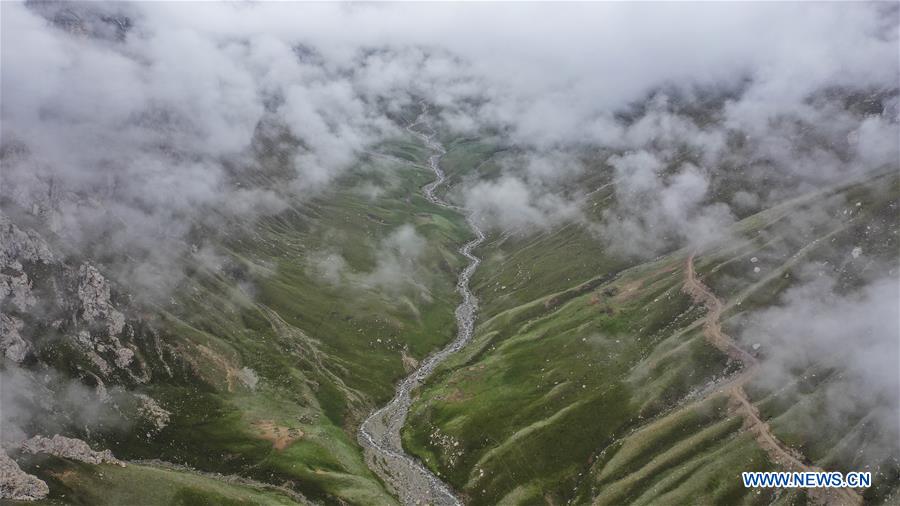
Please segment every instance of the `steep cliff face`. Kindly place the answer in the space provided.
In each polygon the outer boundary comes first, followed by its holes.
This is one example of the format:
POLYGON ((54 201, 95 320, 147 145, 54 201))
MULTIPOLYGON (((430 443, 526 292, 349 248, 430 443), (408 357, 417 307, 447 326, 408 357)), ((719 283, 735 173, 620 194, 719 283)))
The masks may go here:
MULTIPOLYGON (((34 228, 47 224, 46 215, 25 213, 22 221, 34 226, 16 224, 8 215, 0 213, 0 350, 7 361, 0 370, 4 408, 2 444, 5 449, 50 453, 73 458, 88 446, 76 439, 41 440, 39 433, 61 430, 82 437, 111 424, 120 427, 137 424, 165 427, 167 411, 152 397, 138 390, 156 375, 146 361, 148 354, 161 352, 156 341, 142 336, 146 325, 139 317, 126 318, 126 313, 136 314, 128 303, 122 304, 116 288, 95 264, 55 250, 53 243, 34 228)), ((12 470, 9 475, 13 483, 17 474, 12 470)), ((54 237, 46 228, 44 234, 54 237)))
POLYGON ((27 318, 28 312, 38 304, 38 298, 34 291, 33 281, 27 271, 35 267, 45 267, 55 262, 54 257, 45 241, 34 231, 23 231, 0 212, 0 302, 0 351, 10 360, 16 363, 22 363, 33 350, 32 345, 23 338, 21 332, 25 326, 22 316, 27 318), (21 316, 15 316, 12 312, 21 316))
POLYGON ((48 265, 54 262, 54 257, 45 241, 34 230, 24 231, 14 224, 4 215, 0 212, 0 300, 7 301, 23 313, 37 304, 37 299, 33 292, 33 283, 26 271, 26 265, 48 265))
POLYGON ((16 363, 21 363, 26 357, 30 351, 30 346, 22 337, 19 331, 23 328, 24 324, 21 319, 0 313, 0 349, 7 358, 16 363))
POLYGON ((34 228, 20 227, 4 215, 0 214, 0 337, 0 350, 14 363, 21 363, 29 357, 41 362, 53 348, 62 344, 86 359, 86 364, 79 366, 83 374, 105 381, 116 377, 134 383, 145 383, 151 377, 147 365, 137 350, 135 328, 141 325, 139 319, 127 320, 116 299, 112 285, 96 266, 88 261, 62 260, 62 255, 54 254, 49 243, 34 228))

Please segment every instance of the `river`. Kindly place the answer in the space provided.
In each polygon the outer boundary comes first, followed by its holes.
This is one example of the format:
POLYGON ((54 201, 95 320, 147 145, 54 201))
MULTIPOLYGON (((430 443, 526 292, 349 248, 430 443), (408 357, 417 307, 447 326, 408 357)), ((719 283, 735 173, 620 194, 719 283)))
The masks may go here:
MULTIPOLYGON (((399 383, 394 397, 389 403, 374 412, 361 424, 358 439, 364 450, 367 464, 396 494, 404 505, 427 505, 437 506, 462 504, 451 488, 415 458, 407 454, 402 447, 400 432, 405 422, 412 401, 411 391, 420 385, 432 373, 436 366, 464 347, 472 338, 478 301, 469 288, 470 279, 482 260, 472 253, 485 239, 484 233, 469 215, 466 222, 476 237, 462 246, 458 252, 470 261, 458 276, 457 290, 463 299, 455 310, 457 326, 457 335, 449 345, 426 358, 417 369, 399 383)), ((436 179, 422 188, 426 199, 439 206, 456 210, 461 210, 435 195, 435 190, 445 182, 446 176, 440 165, 440 161, 446 150, 436 139, 436 133, 427 124, 427 107, 423 104, 421 113, 406 130, 420 138, 433 153, 427 161, 436 179)))

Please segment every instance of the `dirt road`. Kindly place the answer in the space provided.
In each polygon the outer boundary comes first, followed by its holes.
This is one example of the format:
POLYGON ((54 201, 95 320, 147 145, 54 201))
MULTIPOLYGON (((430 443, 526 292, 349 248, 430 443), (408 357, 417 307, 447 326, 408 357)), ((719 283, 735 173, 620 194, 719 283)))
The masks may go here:
MULTIPOLYGON (((760 447, 765 451, 770 460, 789 471, 804 472, 824 472, 821 468, 804 463, 804 457, 797 451, 787 446, 778 439, 745 392, 744 385, 755 376, 759 368, 759 362, 757 358, 743 349, 729 336, 722 331, 721 316, 725 305, 697 276, 694 266, 694 253, 687 258, 683 290, 690 295, 695 302, 704 304, 707 310, 703 325, 703 333, 708 342, 732 359, 743 363, 743 371, 725 386, 725 391, 729 397, 729 408, 732 413, 742 416, 744 420, 744 428, 752 433, 760 447)), ((810 498, 815 502, 821 504, 848 506, 863 504, 862 498, 859 493, 852 489, 808 489, 810 498)))

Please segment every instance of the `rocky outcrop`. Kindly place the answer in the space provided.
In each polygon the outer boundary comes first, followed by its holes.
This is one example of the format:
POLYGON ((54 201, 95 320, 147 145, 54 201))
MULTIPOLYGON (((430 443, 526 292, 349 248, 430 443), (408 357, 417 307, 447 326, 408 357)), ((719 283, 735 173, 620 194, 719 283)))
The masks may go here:
POLYGON ((93 372, 108 380, 118 371, 123 371, 133 380, 140 383, 149 381, 150 375, 134 345, 127 343, 134 338, 134 331, 114 301, 112 284, 101 272, 99 268, 88 262, 73 265, 55 256, 48 243, 34 230, 12 222, 8 216, 0 212, 0 301, 6 311, 0 314, 0 352, 15 363, 22 363, 30 352, 40 357, 42 351, 35 338, 40 337, 23 332, 23 328, 32 332, 64 333, 81 351, 93 366, 93 372), (36 306, 42 307, 38 314, 33 310, 36 306))
POLYGON ((21 450, 28 453, 37 454, 47 454, 91 464, 111 463, 124 467, 124 463, 115 458, 109 450, 97 451, 92 450, 88 444, 81 440, 57 435, 50 438, 39 436, 35 436, 22 443, 21 450))
POLYGON ((123 369, 128 367, 132 362, 134 358, 134 352, 128 348, 123 347, 119 348, 115 351, 115 362, 118 367, 123 369))
POLYGON ((111 300, 110 284, 97 268, 85 262, 79 269, 79 276, 78 296, 82 309, 82 317, 89 322, 100 322, 105 323, 110 336, 120 335, 125 325, 125 316, 115 308, 111 300))
POLYGON ((54 261, 53 254, 44 240, 33 230, 24 231, 14 224, 4 215, 0 213, 0 300, 11 299, 13 305, 21 311, 25 311, 36 304, 37 300, 32 291, 32 283, 24 269, 23 263, 41 263, 48 264, 54 261))
POLYGON ((32 501, 45 498, 49 492, 49 488, 47 484, 40 479, 21 470, 17 463, 0 450, 0 499, 23 501, 32 501))
POLYGON ((151 422, 158 432, 167 426, 172 413, 163 408, 152 398, 144 394, 135 394, 141 403, 139 408, 139 412, 143 417, 151 422))
POLYGON ((21 269, 21 264, 15 263, 6 272, 12 272, 10 275, 0 271, 0 300, 10 298, 12 302, 19 310, 24 311, 35 305, 37 301, 36 297, 32 293, 32 284, 26 273, 20 271, 15 273, 16 269, 21 269))
POLYGON ((24 322, 18 318, 9 316, 0 312, 0 351, 10 360, 17 363, 21 363, 25 358, 30 350, 30 346, 21 336, 19 332, 24 327, 24 322))
POLYGON ((108 377, 117 369, 125 371, 135 382, 144 383, 150 378, 143 362, 132 347, 123 344, 122 340, 133 338, 133 327, 128 325, 124 314, 116 307, 112 297, 112 285, 103 275, 98 268, 88 263, 84 263, 79 266, 75 279, 77 288, 74 307, 78 312, 83 322, 89 324, 90 330, 82 329, 73 335, 74 340, 103 377, 108 377), (132 368, 135 364, 142 373, 136 375, 132 368))
POLYGON ((7 266, 14 262, 30 262, 51 263, 54 259, 52 252, 46 242, 33 230, 23 230, 14 224, 4 215, 0 213, 0 265, 7 266))

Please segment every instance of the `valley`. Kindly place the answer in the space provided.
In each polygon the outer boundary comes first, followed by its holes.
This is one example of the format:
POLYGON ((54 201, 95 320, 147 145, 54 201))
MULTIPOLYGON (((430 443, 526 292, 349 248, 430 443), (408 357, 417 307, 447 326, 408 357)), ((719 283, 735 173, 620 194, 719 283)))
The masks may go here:
MULTIPOLYGON (((478 301, 469 289, 470 278, 482 260, 472 253, 485 240, 485 235, 472 220, 467 221, 476 237, 462 246, 458 252, 470 261, 459 274, 457 288, 462 300, 455 310, 457 335, 449 345, 424 359, 407 378, 399 383, 395 397, 385 406, 372 413, 361 425, 359 431, 359 440, 367 451, 367 462, 392 488, 405 504, 461 504, 450 488, 412 457, 405 453, 400 438, 400 432, 405 422, 412 399, 411 392, 420 386, 441 362, 464 347, 472 337, 478 305, 478 301)), ((433 139, 435 132, 428 134, 418 132, 416 128, 428 128, 426 121, 428 110, 424 103, 422 113, 406 129, 421 140, 434 154, 428 157, 428 164, 436 179, 423 187, 423 194, 430 203, 450 209, 455 208, 437 197, 434 192, 446 179, 440 164, 441 157, 447 151, 433 139)))
POLYGON ((892 3, 469 3, 100 2, 29 0, 0 5, 0 504, 69 506, 257 505, 376 506, 610 505, 885 506, 900 502, 900 14, 892 3), (870 473, 871 483, 838 488, 770 487, 744 481, 746 472, 829 476, 870 473))

